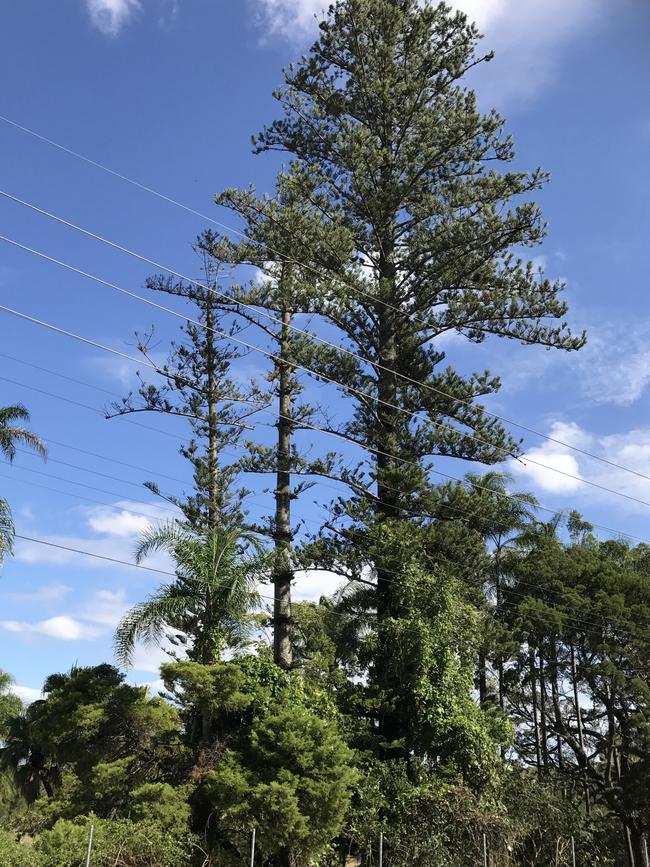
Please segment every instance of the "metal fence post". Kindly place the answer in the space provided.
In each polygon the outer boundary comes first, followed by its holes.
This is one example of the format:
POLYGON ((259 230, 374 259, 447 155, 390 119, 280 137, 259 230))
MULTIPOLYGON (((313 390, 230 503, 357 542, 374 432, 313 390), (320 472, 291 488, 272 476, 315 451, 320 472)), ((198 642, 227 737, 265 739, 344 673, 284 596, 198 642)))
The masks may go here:
POLYGON ((379 867, 383 867, 383 833, 384 832, 380 831, 379 848, 379 867))
POLYGON ((487 837, 486 833, 483 833, 483 861, 484 867, 489 867, 489 861, 487 841, 487 837))
POLYGON ((576 861, 575 840, 573 836, 571 838, 572 864, 572 867, 576 867, 576 861))
POLYGON ((256 833, 256 829, 254 828, 252 829, 251 850, 251 856, 250 867, 254 867, 255 855, 256 833))
POLYGON ((90 862, 93 843, 94 829, 94 825, 90 824, 89 828, 87 848, 86 855, 85 863, 85 867, 90 867, 90 862))

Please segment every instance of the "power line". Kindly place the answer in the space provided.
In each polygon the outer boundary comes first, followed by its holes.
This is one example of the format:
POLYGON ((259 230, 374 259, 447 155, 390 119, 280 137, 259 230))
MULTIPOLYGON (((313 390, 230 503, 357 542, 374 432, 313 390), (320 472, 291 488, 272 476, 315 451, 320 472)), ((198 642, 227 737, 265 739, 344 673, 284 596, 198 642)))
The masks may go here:
MULTIPOLYGON (((53 478, 71 484, 110 495, 125 500, 139 504, 140 502, 116 492, 108 491, 92 486, 63 477, 50 474, 45 472, 24 467, 20 467, 26 471, 53 478)), ((57 462, 70 467, 102 476, 121 483, 127 481, 110 475, 100 473, 68 463, 51 459, 57 462)), ((560 593, 558 591, 545 585, 538 584, 534 585, 524 581, 519 581, 518 584, 527 585, 533 587, 536 589, 545 589, 551 592, 560 593)), ((468 510, 459 509, 447 503, 442 503, 443 508, 464 515, 469 515, 468 510)), ((344 528, 341 532, 349 536, 363 536, 362 532, 349 528, 344 528)), ((146 515, 142 513, 138 513, 131 510, 132 514, 139 514, 143 517, 148 518, 153 518, 158 516, 146 515)), ((158 507, 163 510, 177 515, 177 511, 164 507, 158 507)), ((116 506, 110 504, 100 503, 100 505, 104 505, 115 510, 118 510, 116 506)), ((301 520, 317 524, 322 527, 319 523, 303 517, 301 520)), ((501 492, 495 491, 492 489, 485 489, 490 491, 493 494, 501 495, 501 492)), ((62 492, 58 492, 68 496, 76 496, 67 492, 62 492)), ((348 483, 340 479, 341 484, 347 485, 348 483)), ((383 569, 382 571, 388 571, 397 574, 392 570, 383 569)), ((386 580, 388 579, 383 579, 379 576, 377 576, 377 580, 386 580)), ((26 450, 20 449, 18 450, 29 454, 26 450)), ((508 592, 518 592, 512 590, 510 587, 508 592)), ((128 484, 135 484, 137 483, 125 482, 128 484)), ((45 486, 36 486, 48 489, 45 486)), ((331 488, 333 485, 324 485, 331 488)), ((413 513, 419 516, 421 516, 420 513, 413 513)), ((87 500, 93 501, 86 497, 87 500)), ((56 492, 56 489, 50 489, 53 490, 56 492)), ((437 517, 432 515, 432 518, 437 517)), ((324 484, 321 481, 320 484, 324 484)))
MULTIPOLYGON (((357 442, 335 431, 328 430, 302 421, 300 427, 335 437, 349 444, 351 443, 361 448, 379 455, 384 455, 406 465, 421 469, 420 465, 413 461, 408 460, 357 442)), ((632 541, 650 544, 648 540, 607 526, 591 522, 594 527, 615 536, 626 538, 632 541)), ((50 324, 0 305, 0 310, 5 310, 33 323, 48 328, 50 324)), ((464 479, 431 468, 427 468, 429 472, 450 480, 464 484, 464 479)), ((183 441, 182 437, 125 419, 125 421, 163 435, 170 436, 175 439, 183 441)), ((539 504, 537 508, 555 516, 557 510, 539 504)), ((69 336, 74 336, 86 342, 86 338, 80 337, 55 326, 54 330, 69 336)), ((504 493, 498 495, 511 499, 520 499, 522 495, 504 493)), ((68 401, 68 399, 50 392, 39 391, 51 397, 68 401)), ((475 485, 473 486, 495 494, 485 486, 475 485)), ((101 412, 95 408, 78 404, 96 413, 101 412)), ((294 419, 286 417, 291 421, 294 419)), ((10 380, 19 385, 23 385, 10 380)))
MULTIPOLYGON (((177 579, 176 573, 147 566, 137 563, 131 562, 66 545, 22 534, 16 533, 15 538, 52 548, 120 565, 139 569, 177 579)), ((583 620, 579 617, 573 618, 567 617, 567 624, 589 634, 590 629, 585 629, 584 626, 594 626, 595 624, 583 620)), ((274 601, 274 597, 258 594, 259 598, 274 601)), ((329 611, 339 616, 346 616, 343 612, 329 611)), ((607 619, 607 625, 616 625, 611 620, 607 619)), ((602 638, 602 632, 592 634, 602 638)), ((516 605, 505 601, 503 605, 516 605)), ((621 631, 631 636, 627 629, 621 631)), ((519 594, 528 598, 529 594, 519 594)), ((566 607, 565 611, 574 610, 566 607)), ((511 594, 518 591, 511 590, 511 594)), ((456 576, 462 581, 462 577, 456 576)))
MULTIPOLYGON (((327 277, 322 271, 310 264, 291 258, 267 244, 260 244, 254 241, 244 232, 215 219, 153 188, 108 167, 5 116, 0 115, 0 120, 29 135, 52 146, 158 198, 197 216, 219 227, 284 258, 322 277, 327 277)), ((486 415, 568 449, 602 463, 645 479, 650 480, 648 475, 593 453, 516 421, 484 409, 486 415)), ((398 377, 443 396, 467 405, 473 405, 471 399, 459 398, 429 384, 420 382, 409 377, 405 374, 386 368, 377 362, 359 356, 343 347, 334 347, 340 351, 358 358, 379 369, 388 370, 398 377)), ((394 311, 408 319, 427 325, 426 321, 363 290, 355 284, 355 289, 378 304, 394 311)), ((323 339, 309 334, 317 340, 323 339)))
MULTIPOLYGON (((75 492, 66 491, 46 485, 20 478, 19 480, 21 485, 27 485, 52 492, 78 500, 88 502, 118 511, 120 507, 113 503, 109 503, 85 496, 75 492)), ((156 520, 160 515, 150 514, 135 510, 130 507, 124 507, 130 514, 150 520, 156 520)), ((0 478, 12 481, 17 480, 11 475, 0 473, 0 478)), ((60 480, 74 484, 71 480, 60 477, 55 477, 60 480)), ((119 495, 120 500, 129 499, 119 495)), ((47 477, 50 475, 44 472, 41 474, 47 477)), ((101 489, 91 488, 93 490, 101 491, 101 489)), ((21 467, 16 467, 19 469, 28 469, 21 467)), ((127 500, 131 503, 137 501, 127 500)), ((150 504, 155 507, 155 504, 150 504)))
MULTIPOLYGON (((1 239, 22 249, 106 286, 203 329, 242 345, 251 350, 257 352, 274 361, 281 361, 280 357, 257 346, 218 329, 209 327, 205 324, 126 289, 13 240, 1 235, 1 239)), ((515 457, 511 451, 474 434, 464 432, 450 424, 435 421, 415 411, 411 411, 341 382, 308 367, 291 362, 293 368, 301 370, 359 397, 391 408, 412 418, 418 419, 430 425, 451 430, 454 435, 478 442, 504 454, 508 457, 515 457)), ((650 502, 566 471, 527 456, 520 459, 523 464, 529 463, 577 482, 650 508, 650 502)), ((202 284, 143 257, 50 213, 10 195, 0 190, 0 194, 18 202, 42 214, 139 258, 206 289, 210 290, 202 284)), ((158 373, 162 371, 151 365, 158 373)))
MULTIPOLYGON (((82 482, 32 468, 21 466, 19 468, 26 472, 53 479, 60 481, 90 490, 102 493, 115 498, 132 502, 140 506, 142 505, 142 501, 129 497, 117 492, 104 489, 82 482)), ((164 506, 157 506, 158 509, 174 515, 178 515, 178 511, 164 506)), ((159 517, 157 516, 148 516, 151 517, 159 517)))
POLYGON ((98 386, 68 375, 50 368, 41 366, 9 354, 5 353, 0 353, 0 357, 13 361, 20 364, 50 375, 56 376, 66 381, 102 392, 109 396, 120 398, 121 396, 116 393, 98 386))
POLYGON ((98 559, 116 564, 132 567, 167 576, 176 577, 174 573, 111 557, 87 551, 41 539, 20 534, 15 534, 15 538, 65 551, 98 559))
MULTIPOLYGON (((94 475, 120 483, 139 488, 143 488, 143 483, 133 481, 119 477, 86 467, 75 464, 48 456, 48 463, 54 463, 66 467, 94 475)), ((33 453, 26 449, 18 447, 16 451, 32 457, 33 453)))

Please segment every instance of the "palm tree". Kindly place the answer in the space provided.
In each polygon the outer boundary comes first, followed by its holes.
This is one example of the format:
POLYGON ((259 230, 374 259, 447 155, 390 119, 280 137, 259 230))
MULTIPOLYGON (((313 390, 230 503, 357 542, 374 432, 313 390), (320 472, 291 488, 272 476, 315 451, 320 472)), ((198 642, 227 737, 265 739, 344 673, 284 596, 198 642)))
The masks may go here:
POLYGON ((4 745, 0 751, 0 768, 11 772, 18 788, 29 804, 40 798, 43 789, 48 797, 54 796, 55 788, 60 781, 60 771, 57 765, 45 752, 35 740, 28 712, 18 715, 9 720, 4 745))
POLYGON ((13 424, 15 422, 28 422, 30 418, 28 410, 20 404, 16 404, 0 408, 0 450, 10 463, 14 460, 18 444, 24 445, 36 452, 45 460, 47 456, 47 448, 41 439, 30 430, 22 426, 13 424))
MULTIPOLYGON (((46 460, 47 455, 47 448, 40 438, 30 430, 22 426, 17 426, 14 422, 28 422, 30 417, 29 413, 25 407, 19 404, 8 406, 0 408, 0 451, 10 463, 14 460, 18 443, 25 445, 33 450, 46 460)), ((13 547, 14 527, 9 505, 5 499, 0 496, 0 564, 4 555, 12 552, 13 547)))
POLYGON ((215 527, 201 533, 193 532, 172 521, 148 529, 141 537, 135 555, 138 564, 152 553, 160 550, 169 553, 175 563, 176 577, 173 582, 160 586, 148 599, 130 609, 119 624, 115 636, 115 652, 120 663, 127 666, 131 663, 135 644, 139 641, 159 645, 170 630, 181 633, 190 643, 189 657, 206 665, 216 662, 224 648, 241 646, 251 633, 253 626, 252 612, 261 602, 256 586, 267 570, 268 556, 257 537, 238 528, 215 527))
POLYGON ((0 564, 5 554, 11 554, 13 547, 14 528, 11 511, 8 503, 4 498, 0 497, 0 564))
MULTIPOLYGON (((528 492, 511 493, 509 486, 513 478, 507 473, 492 470, 481 475, 470 473, 465 474, 465 481, 474 492, 481 511, 480 530, 491 545, 491 579, 494 585, 497 618, 502 614, 503 570, 503 560, 510 548, 521 545, 535 522, 535 510, 540 506, 535 496, 528 492)), ((480 653, 478 668, 480 701, 484 704, 487 694, 487 663, 485 650, 480 653)), ((505 710, 504 655, 500 651, 496 658, 498 675, 498 697, 501 710, 505 710)))

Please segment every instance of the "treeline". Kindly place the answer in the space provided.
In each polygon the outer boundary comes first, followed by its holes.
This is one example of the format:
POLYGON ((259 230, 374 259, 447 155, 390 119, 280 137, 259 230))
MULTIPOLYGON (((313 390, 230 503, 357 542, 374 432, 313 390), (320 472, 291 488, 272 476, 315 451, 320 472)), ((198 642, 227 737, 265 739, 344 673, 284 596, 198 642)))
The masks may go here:
MULTIPOLYGON (((2 717, 6 864, 78 865, 90 820, 96 827, 94 863, 101 865, 243 864, 255 829, 257 864, 275 867, 377 863, 380 832, 385 834, 384 864, 436 867, 482 863, 486 844, 492 865, 570 865, 574 846, 578 864, 646 867, 650 804, 649 617, 648 548, 599 539, 577 512, 544 519, 533 495, 512 491, 509 477, 488 467, 520 453, 521 445, 480 402, 502 386, 489 370, 466 376, 448 365, 439 338, 454 331, 471 344, 499 338, 572 352, 585 343, 566 326, 562 288, 520 256, 544 239, 544 222, 530 195, 547 183, 544 171, 512 171, 514 152, 501 116, 481 113, 465 76, 492 58, 478 53, 478 33, 462 14, 415 0, 341 0, 332 6, 309 54, 288 70, 276 95, 283 114, 254 140, 257 152, 278 151, 290 157, 272 196, 229 189, 215 199, 239 217, 246 238, 240 242, 206 231, 195 242, 203 274, 199 281, 153 276, 147 288, 180 299, 188 319, 157 375, 107 413, 151 412, 185 417, 192 431, 181 452, 193 467, 193 489, 178 497, 147 480, 148 489, 179 507, 180 519, 148 530, 139 542, 138 560, 161 548, 171 555, 177 576, 128 613, 116 632, 117 661, 128 664, 137 641, 169 642, 170 662, 161 667, 167 698, 151 698, 108 664, 50 676, 44 700, 2 717), (344 589, 319 603, 291 602, 295 572, 311 568, 329 569, 345 579, 344 589), (342 490, 317 528, 306 527, 305 492, 323 478, 342 490), (254 523, 247 514, 245 479, 268 476, 274 506, 266 521, 254 523), (486 471, 441 484, 436 478, 438 456, 483 464, 486 471), (244 352, 263 352, 267 375, 246 385, 244 352), (257 435, 260 413, 273 413, 274 442, 257 435), (273 588, 271 612, 260 597, 265 581, 273 588)), ((148 361, 152 333, 137 339, 148 361)))

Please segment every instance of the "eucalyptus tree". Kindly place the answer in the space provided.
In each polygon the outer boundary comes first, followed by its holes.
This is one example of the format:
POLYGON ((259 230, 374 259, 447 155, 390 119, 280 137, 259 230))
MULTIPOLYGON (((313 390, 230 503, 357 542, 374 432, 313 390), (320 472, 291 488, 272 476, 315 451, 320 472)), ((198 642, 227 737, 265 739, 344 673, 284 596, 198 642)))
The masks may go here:
MULTIPOLYGON (((319 205, 323 220, 343 221, 352 237, 354 254, 346 260, 305 243, 300 258, 331 277, 329 292, 321 299, 320 311, 341 330, 345 345, 363 358, 352 365, 347 354, 338 370, 330 363, 328 373, 356 390, 354 416, 338 430, 368 452, 366 465, 374 490, 364 501, 374 523, 387 526, 405 519, 428 483, 427 456, 442 455, 491 464, 517 451, 517 444, 477 400, 498 391, 500 380, 488 372, 465 376, 443 363, 446 356, 437 339, 452 331, 477 344, 489 336, 571 351, 583 346, 584 335, 574 336, 563 320, 567 310, 561 283, 550 281, 517 252, 542 242, 546 230, 539 207, 529 198, 548 181, 545 171, 513 171, 514 147, 497 112, 481 113, 465 76, 492 57, 477 52, 479 34, 461 13, 415 0, 339 0, 331 6, 310 53, 285 71, 285 85, 275 93, 284 113, 255 139, 256 150, 287 152, 318 177, 319 205)), ((394 651, 381 624, 400 615, 400 563, 373 541, 369 556, 377 575, 378 650, 376 676, 382 681, 382 658, 389 667, 394 651)), ((382 721, 387 740, 400 740, 395 715, 388 708, 382 721)), ((356 522, 359 496, 350 498, 348 513, 356 522)))
POLYGON ((531 741, 536 746, 535 764, 566 782, 586 789, 587 808, 605 809, 622 822, 630 867, 645 867, 645 842, 650 826, 650 767, 647 748, 650 736, 650 657, 648 652, 650 629, 650 559, 645 544, 632 549, 622 541, 597 542, 589 533, 589 526, 573 514, 570 525, 574 539, 569 545, 559 540, 552 521, 541 526, 535 540, 532 534, 521 556, 511 558, 508 564, 508 582, 504 590, 512 625, 523 643, 518 665, 511 670, 511 701, 520 730, 518 745, 521 759, 529 758, 531 741))

